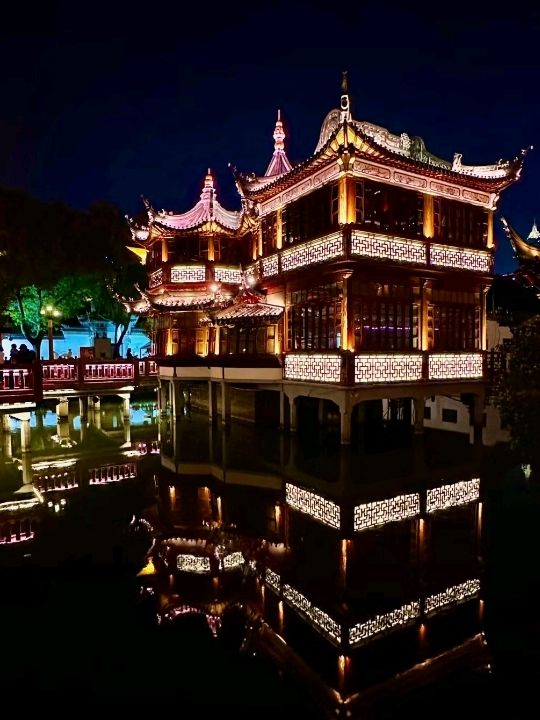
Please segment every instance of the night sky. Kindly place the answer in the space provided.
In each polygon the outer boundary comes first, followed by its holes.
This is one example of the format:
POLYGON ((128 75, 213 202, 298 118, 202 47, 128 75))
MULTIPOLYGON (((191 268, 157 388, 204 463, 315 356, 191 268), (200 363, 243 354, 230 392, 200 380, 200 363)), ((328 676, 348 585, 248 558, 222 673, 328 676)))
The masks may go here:
MULTIPOLYGON (((272 135, 277 108, 281 109, 287 133, 286 149, 293 164, 313 153, 325 114, 339 103, 341 70, 348 69, 354 117, 424 138, 428 150, 446 159, 461 151, 464 164, 482 164, 515 157, 523 147, 533 145, 520 180, 503 194, 498 208, 521 233, 528 234, 535 214, 540 222, 540 151, 539 62, 540 12, 532 2, 512 1, 496 11, 484 2, 454 2, 444 11, 439 3, 367 2, 343 3, 291 1, 222 3, 217 11, 207 3, 111 3, 55 3, 42 7, 3 8, 0 35, 0 85, 3 106, 0 115, 0 184, 22 188, 45 200, 62 200, 80 209, 99 199, 115 202, 129 215, 142 212, 141 193, 157 208, 184 212, 197 201, 207 166, 213 169, 221 203, 236 210, 240 203, 228 164, 263 174, 273 151, 272 135)), ((498 219, 496 269, 505 273, 516 265, 498 219)))

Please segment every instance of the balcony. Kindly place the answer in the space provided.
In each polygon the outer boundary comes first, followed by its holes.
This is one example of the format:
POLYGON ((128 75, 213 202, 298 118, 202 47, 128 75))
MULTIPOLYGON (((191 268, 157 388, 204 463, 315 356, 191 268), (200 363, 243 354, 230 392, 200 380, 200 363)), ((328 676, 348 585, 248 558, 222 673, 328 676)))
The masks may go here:
POLYGON ((265 279, 331 260, 340 259, 355 259, 370 258, 374 260, 389 260, 393 263, 440 269, 478 272, 484 274, 491 274, 493 270, 493 255, 492 251, 439 244, 427 239, 410 239, 365 231, 348 227, 342 231, 334 232, 326 236, 288 247, 258 260, 246 268, 246 275, 265 279))
POLYGON ((485 352, 434 352, 354 353, 346 351, 327 352, 299 352, 287 353, 284 357, 283 380, 310 382, 352 386, 397 383, 413 383, 451 381, 482 381, 486 377, 485 364, 485 352))

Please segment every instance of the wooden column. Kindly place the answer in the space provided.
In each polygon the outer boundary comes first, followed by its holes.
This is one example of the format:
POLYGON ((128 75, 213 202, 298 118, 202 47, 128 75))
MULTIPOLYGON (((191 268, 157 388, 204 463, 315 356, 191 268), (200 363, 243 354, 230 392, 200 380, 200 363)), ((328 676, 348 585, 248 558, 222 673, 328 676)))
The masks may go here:
POLYGON ((431 349, 431 339, 429 335, 429 307, 432 295, 431 294, 432 287, 431 281, 420 278, 420 292, 419 315, 418 319, 419 327, 419 350, 426 351, 431 349))
POLYGON ((487 238, 486 247, 489 249, 494 248, 495 243, 494 242, 494 237, 493 220, 494 210, 487 210, 487 238))
POLYGON ((262 231, 262 226, 260 225, 259 224, 257 237, 258 239, 258 256, 261 257, 263 253, 262 231))
POLYGON ((162 262, 167 262, 168 260, 168 247, 167 238, 162 238, 161 245, 161 258, 162 262))
POLYGON ((340 225, 346 224, 348 221, 348 209, 347 186, 347 176, 341 176, 338 181, 338 221, 340 225))
POLYGON ((281 208, 277 210, 276 217, 276 247, 278 250, 282 248, 283 244, 282 232, 283 228, 282 223, 282 210, 281 208))
POLYGON ((215 260, 215 247, 213 235, 208 238, 208 260, 212 262, 215 260))
POLYGON ((355 351, 354 323, 353 306, 351 295, 351 282, 352 272, 344 272, 342 280, 342 325, 341 329, 342 333, 341 343, 344 350, 355 351))
POLYGON ((423 223, 423 233, 424 237, 432 239, 434 236, 434 199, 432 195, 424 194, 423 223))
POLYGON ((489 290, 489 286, 481 286, 480 291, 480 350, 487 351, 487 294, 489 290))

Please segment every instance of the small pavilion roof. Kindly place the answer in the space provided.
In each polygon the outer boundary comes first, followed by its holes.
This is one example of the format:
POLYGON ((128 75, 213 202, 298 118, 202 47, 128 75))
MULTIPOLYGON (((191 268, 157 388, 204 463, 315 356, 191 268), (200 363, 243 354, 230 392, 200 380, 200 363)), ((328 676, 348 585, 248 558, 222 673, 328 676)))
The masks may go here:
POLYGON ((280 110, 279 109, 273 135, 274 139, 274 151, 271 160, 265 173, 265 177, 274 177, 290 171, 292 166, 285 152, 284 141, 286 136, 281 118, 280 110))
POLYGON ((162 211, 155 215, 154 221, 167 228, 181 230, 197 228, 209 223, 224 227, 229 230, 236 230, 240 228, 242 221, 242 211, 227 211, 218 201, 211 171, 208 168, 200 198, 193 208, 184 213, 178 214, 162 211))

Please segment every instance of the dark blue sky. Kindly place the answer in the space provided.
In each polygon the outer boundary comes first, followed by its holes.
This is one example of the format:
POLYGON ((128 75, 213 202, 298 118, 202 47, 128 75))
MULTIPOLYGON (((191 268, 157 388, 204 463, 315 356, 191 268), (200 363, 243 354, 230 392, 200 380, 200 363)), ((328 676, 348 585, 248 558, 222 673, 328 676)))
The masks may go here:
MULTIPOLYGON (((428 149, 446 159, 461 151, 465 164, 481 164, 514 157, 521 148, 533 144, 520 181, 503 194, 498 209, 525 235, 535 215, 540 218, 540 108, 538 103, 540 10, 518 0, 498 10, 484 2, 453 2, 451 7, 387 1, 346 3, 296 2, 231 2, 214 9, 207 3, 111 3, 55 2, 35 10, 27 7, 4 9, 0 34, 0 183, 25 189, 42 199, 60 199, 82 209, 98 198, 115 202, 128 214, 141 212, 140 194, 145 194, 157 208, 184 211, 196 201, 207 166, 214 170, 222 203, 233 209, 240 205, 228 164, 263 173, 272 153, 272 133, 277 107, 281 108, 288 134, 286 145, 291 161, 300 161, 314 151, 323 118, 338 103, 341 70, 348 69, 354 117, 424 138, 428 149)), ((498 220, 496 269, 502 273, 516 266, 498 220)))

